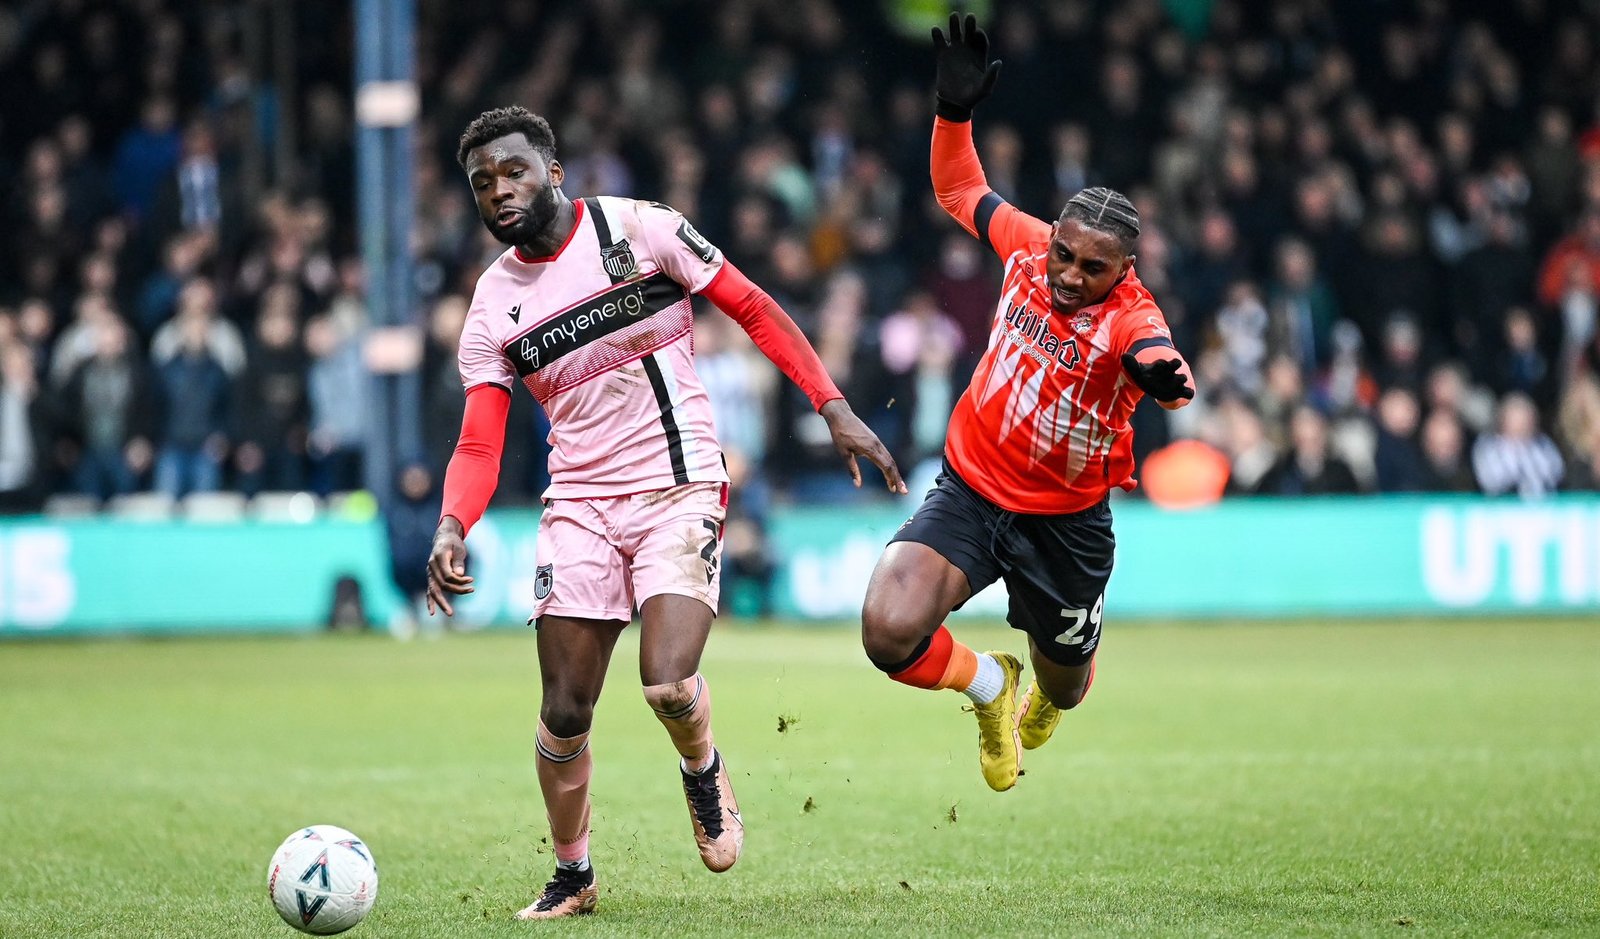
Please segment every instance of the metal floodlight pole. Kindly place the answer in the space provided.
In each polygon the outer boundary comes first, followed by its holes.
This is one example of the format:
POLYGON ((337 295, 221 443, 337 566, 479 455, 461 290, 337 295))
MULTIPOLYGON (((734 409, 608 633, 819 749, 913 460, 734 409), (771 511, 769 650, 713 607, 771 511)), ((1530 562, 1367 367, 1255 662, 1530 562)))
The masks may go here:
MULTIPOLYGON (((396 81, 404 81, 409 121, 391 131, 391 171, 405 197, 387 199, 392 219, 388 230, 391 264, 389 279, 394 315, 391 324, 421 325, 415 288, 411 242, 416 206, 414 180, 415 124, 420 111, 420 91, 416 83, 416 0, 387 0, 391 39, 388 50, 390 73, 396 81)), ((403 461, 418 460, 422 455, 421 398, 420 366, 395 376, 394 397, 395 454, 403 461)))
MULTIPOLYGON (((366 297, 370 325, 379 329, 414 323, 409 238, 414 212, 412 177, 412 137, 421 99, 415 81, 415 0, 353 0, 356 42, 357 191, 361 250, 366 276, 366 297)), ((386 503, 400 460, 414 457, 420 450, 419 382, 415 373, 401 376, 373 376, 363 481, 368 489, 386 503)))

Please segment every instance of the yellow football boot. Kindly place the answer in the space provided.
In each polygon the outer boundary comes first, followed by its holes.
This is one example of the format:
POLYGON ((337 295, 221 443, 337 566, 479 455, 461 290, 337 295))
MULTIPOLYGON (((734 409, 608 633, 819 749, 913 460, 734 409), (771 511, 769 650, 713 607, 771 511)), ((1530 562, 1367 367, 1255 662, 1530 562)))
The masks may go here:
POLYGON ((1006 652, 987 652, 998 662, 1005 673, 1005 682, 999 695, 990 703, 973 705, 980 732, 980 764, 986 783, 995 791, 1004 791, 1014 786, 1020 773, 1021 756, 1018 736, 1016 695, 1020 680, 1022 666, 1018 658, 1006 652))
POLYGON ((1017 714, 1019 742, 1022 747, 1031 750, 1039 747, 1049 740, 1061 718, 1062 712, 1043 694, 1036 680, 1030 683, 1017 714))

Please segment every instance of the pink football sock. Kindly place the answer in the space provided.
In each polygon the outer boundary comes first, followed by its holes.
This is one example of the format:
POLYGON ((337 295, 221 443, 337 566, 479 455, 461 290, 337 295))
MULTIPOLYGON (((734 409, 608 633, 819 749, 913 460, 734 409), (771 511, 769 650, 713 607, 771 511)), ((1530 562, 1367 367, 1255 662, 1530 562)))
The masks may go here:
POLYGON ((712 760, 713 742, 711 727, 711 700, 708 683, 699 673, 681 681, 643 687, 644 696, 667 731, 675 747, 683 758, 688 770, 696 773, 706 768, 712 760))
POLYGON ((583 860, 588 855, 590 810, 588 792, 592 769, 592 758, 588 746, 588 733, 568 738, 559 738, 552 735, 541 721, 538 728, 536 743, 538 753, 537 772, 547 811, 557 861, 572 863, 583 860))

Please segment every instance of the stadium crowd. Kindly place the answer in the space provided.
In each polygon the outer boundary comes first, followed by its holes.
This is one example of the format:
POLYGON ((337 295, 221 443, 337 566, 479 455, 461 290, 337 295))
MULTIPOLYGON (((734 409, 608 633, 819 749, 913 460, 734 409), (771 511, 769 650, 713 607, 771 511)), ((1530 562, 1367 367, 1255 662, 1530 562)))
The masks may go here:
MULTIPOLYGON (((1600 32, 1592 3, 1541 0, 1459 6, 1440 0, 1059 0, 1006 3, 975 3, 1004 67, 997 94, 977 113, 977 141, 992 187, 1025 210, 1050 219, 1079 187, 1105 184, 1130 193, 1144 218, 1137 263, 1196 369, 1200 397, 1181 413, 1141 406, 1135 425, 1140 456, 1186 438, 1227 464, 1227 491, 1245 494, 1442 491, 1539 494, 1595 486, 1600 471, 1600 32)), ((361 480, 367 365, 355 193, 349 4, 295 4, 294 86, 278 87, 249 40, 258 5, 154 1, 32 0, 0 10, 0 179, 8 181, 0 269, 0 508, 33 511, 55 494, 353 489, 361 480)), ((457 134, 482 108, 515 101, 551 117, 570 194, 635 195, 676 206, 796 317, 849 399, 908 467, 938 459, 948 414, 986 340, 998 263, 937 209, 927 175, 932 106, 929 3, 826 0, 700 0, 696 2, 419 0, 418 75, 423 93, 415 179, 391 181, 418 200, 413 242, 426 452, 411 455, 438 478, 460 423, 455 346, 475 277, 495 254, 452 159, 457 134)), ((749 514, 774 500, 854 499, 820 420, 728 319, 703 310, 696 327, 697 357, 749 514)), ((527 501, 543 486, 538 409, 518 395, 499 501, 527 501)))

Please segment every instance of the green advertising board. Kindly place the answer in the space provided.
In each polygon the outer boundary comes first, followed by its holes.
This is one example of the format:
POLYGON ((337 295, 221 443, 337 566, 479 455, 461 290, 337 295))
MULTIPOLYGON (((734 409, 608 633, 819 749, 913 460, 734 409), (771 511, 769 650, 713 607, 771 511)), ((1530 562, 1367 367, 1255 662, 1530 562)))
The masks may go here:
MULTIPOLYGON (((1573 495, 1542 502, 1406 498, 1235 500, 1195 512, 1167 512, 1130 499, 1115 506, 1118 563, 1105 604, 1108 616, 1138 618, 1600 612, 1600 495, 1573 495)), ((377 521, 318 520, 306 523, 184 524, 31 518, 0 522, 0 635, 149 631, 312 630, 325 626, 340 579, 359 584, 367 616, 381 627, 399 600, 389 580, 383 529, 377 521)), ((857 617, 868 578, 885 542, 915 505, 783 510, 771 519, 771 542, 781 554, 771 607, 779 617, 846 621, 857 617)), ((457 603, 458 619, 466 626, 523 624, 533 603, 537 517, 532 511, 498 511, 479 522, 468 542, 478 591, 457 603)), ((999 585, 975 597, 958 616, 1004 616, 1006 597, 999 585)))
MULTIPOLYGON (((1600 498, 1585 496, 1535 503, 1475 499, 1343 498, 1284 500, 1236 500, 1189 512, 1162 511, 1142 502, 1123 502, 1114 511, 1118 552, 1106 604, 1108 615, 1139 617, 1359 615, 1600 609, 1600 498)), ((841 531, 836 512, 795 512, 775 520, 773 536, 787 554, 779 608, 798 616, 854 617, 881 546, 903 520, 903 512, 855 519, 841 531)), ((1005 614, 1005 593, 996 587, 974 598, 962 612, 994 616, 1005 614)))
POLYGON ((0 634, 165 631, 203 632, 244 630, 311 631, 327 625, 336 583, 347 576, 362 584, 376 612, 387 613, 392 594, 385 592, 388 565, 381 524, 338 521, 209 524, 88 519, 57 522, 29 519, 0 522, 0 634))

